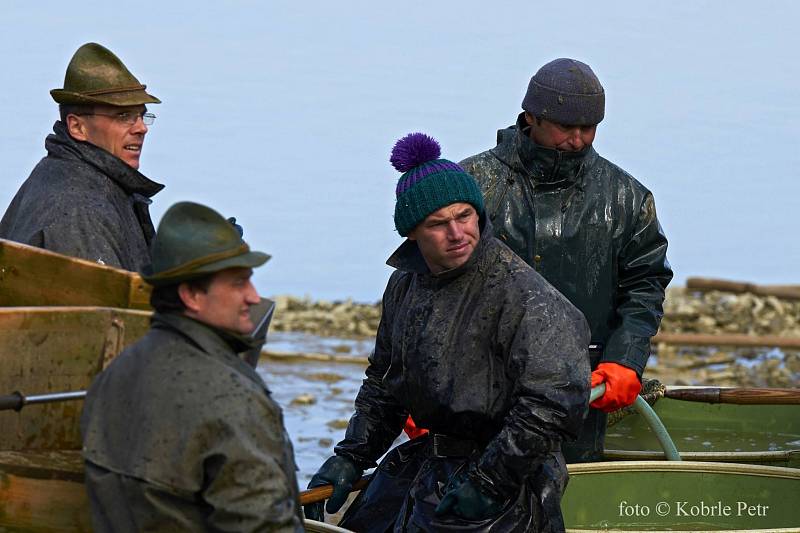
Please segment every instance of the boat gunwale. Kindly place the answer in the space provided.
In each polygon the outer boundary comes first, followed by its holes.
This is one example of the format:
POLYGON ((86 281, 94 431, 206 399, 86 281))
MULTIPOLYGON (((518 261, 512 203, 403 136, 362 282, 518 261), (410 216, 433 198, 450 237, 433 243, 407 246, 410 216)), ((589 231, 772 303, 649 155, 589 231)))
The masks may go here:
POLYGON ((76 312, 104 312, 130 314, 137 316, 149 316, 153 314, 153 311, 136 309, 106 306, 79 306, 72 305, 68 306, 4 306, 0 307, 0 315, 7 315, 19 313, 38 314, 46 314, 76 312))
POLYGON ((722 531, 729 533, 796 533, 800 532, 800 527, 786 527, 774 528, 766 529, 682 529, 589 529, 577 529, 567 528, 565 533, 596 533, 601 530, 604 533, 674 533, 684 531, 689 531, 692 533, 719 533, 722 531))
MULTIPOLYGON (((791 461, 795 459, 800 459, 800 448, 794 449, 770 451, 747 451, 743 452, 729 451, 710 452, 690 451, 681 451, 681 456, 685 461, 700 462, 738 462, 761 461, 768 462, 791 461)), ((665 460, 665 455, 663 451, 653 450, 627 450, 609 449, 604 451, 605 458, 615 461, 630 461, 665 460)))
POLYGON ((56 480, 74 482, 84 484, 85 478, 83 459, 81 450, 27 450, 23 451, 5 450, 0 452, 0 476, 7 475, 30 479, 43 480, 56 480), (33 464, 22 459, 33 457, 43 462, 50 460, 55 460, 55 456, 67 457, 74 464, 68 465, 62 462, 55 466, 46 466, 42 464, 33 464))
POLYGON ((569 474, 596 474, 634 472, 675 472, 725 474, 739 474, 800 480, 800 469, 785 467, 702 461, 603 461, 605 462, 567 464, 569 474))

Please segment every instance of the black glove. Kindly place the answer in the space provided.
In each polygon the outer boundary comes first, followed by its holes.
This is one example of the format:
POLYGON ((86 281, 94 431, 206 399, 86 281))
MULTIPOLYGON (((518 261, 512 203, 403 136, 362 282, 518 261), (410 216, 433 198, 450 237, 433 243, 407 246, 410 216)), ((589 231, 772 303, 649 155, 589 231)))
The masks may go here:
POLYGON ((236 223, 236 218, 234 217, 228 217, 227 221, 232 224, 237 231, 240 237, 243 237, 243 229, 240 225, 236 223))
POLYGON ((494 516, 501 510, 501 503, 481 492, 468 478, 453 488, 448 490, 435 510, 437 516, 452 514, 468 520, 480 520, 494 516))
MULTIPOLYGON (((333 494, 324 508, 330 514, 336 513, 345 503, 354 483, 360 479, 363 473, 351 460, 340 456, 333 456, 326 460, 308 484, 309 489, 329 484, 333 484, 333 494)), ((324 521, 323 503, 320 502, 304 506, 304 513, 306 518, 322 522, 324 521)))

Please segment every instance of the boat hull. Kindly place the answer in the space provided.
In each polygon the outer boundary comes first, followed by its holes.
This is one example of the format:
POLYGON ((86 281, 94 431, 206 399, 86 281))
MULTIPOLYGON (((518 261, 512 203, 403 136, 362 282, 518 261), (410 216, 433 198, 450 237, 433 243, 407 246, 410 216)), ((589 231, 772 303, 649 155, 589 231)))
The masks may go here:
POLYGON ((800 470, 766 466, 700 462, 635 461, 631 462, 609 462, 569 465, 570 479, 562 504, 567 531, 619 530, 624 531, 708 531, 714 530, 741 531, 797 531, 800 526, 800 470))
MULTIPOLYGON (((93 378, 126 346, 142 337, 149 327, 150 313, 143 311, 90 307, 0 308, 0 392, 7 394, 17 390, 26 395, 83 390, 89 386, 93 378)), ((0 450, 42 450, 79 449, 81 445, 78 426, 82 403, 77 401, 30 405, 18 412, 0 411, 0 450)))
POLYGON ((83 466, 79 451, 66 451, 46 452, 0 452, 0 532, 37 532, 58 533, 91 531, 91 522, 88 499, 83 482, 83 466))
MULTIPOLYGON (((567 530, 576 532, 616 530, 626 531, 799 531, 800 471, 794 469, 747 465, 694 462, 635 462, 611 462, 570 465, 570 480, 562 505, 567 530)), ((78 451, 31 454, 0 452, 0 531, 82 532, 91 530, 88 500, 82 480, 82 466, 78 451)))

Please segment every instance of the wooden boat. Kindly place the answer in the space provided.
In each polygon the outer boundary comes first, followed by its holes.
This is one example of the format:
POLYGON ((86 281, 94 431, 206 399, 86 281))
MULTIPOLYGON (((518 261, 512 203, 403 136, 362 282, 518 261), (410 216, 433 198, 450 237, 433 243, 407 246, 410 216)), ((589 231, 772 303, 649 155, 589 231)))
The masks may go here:
MULTIPOLYGON (((731 462, 800 468, 800 405, 741 405, 687 401, 665 398, 661 398, 652 407, 667 429, 683 459, 699 461, 731 462)), ((605 456, 607 460, 656 460, 665 458, 660 446, 644 419, 637 414, 631 414, 607 429, 605 456)), ((684 387, 689 390, 701 387, 684 387)))
MULTIPOLYGON (((83 465, 80 453, 79 418, 83 402, 61 402, 28 406, 19 412, 7 411, 0 412, 0 509, 0 531, 90 531, 88 504, 83 483, 83 465)), ((150 313, 144 311, 94 307, 21 307, 0 309, 0 390, 33 392, 85 390, 93 377, 123 348, 143 335, 148 327, 150 313)))
MULTIPOLYGON (((12 392, 37 393, 82 390, 124 347, 140 338, 149 327, 149 288, 137 274, 0 239, 0 395, 12 392)), ((0 411, 0 502, 0 531, 90 531, 88 504, 83 483, 83 466, 80 454, 79 418, 83 402, 62 402, 27 406, 19 412, 0 411)))

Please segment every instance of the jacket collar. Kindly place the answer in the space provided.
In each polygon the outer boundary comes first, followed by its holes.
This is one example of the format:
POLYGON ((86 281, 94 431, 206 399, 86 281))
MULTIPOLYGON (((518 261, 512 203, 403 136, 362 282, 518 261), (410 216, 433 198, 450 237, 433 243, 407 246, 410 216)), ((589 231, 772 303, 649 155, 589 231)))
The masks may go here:
POLYGON ((163 189, 164 185, 151 180, 109 152, 88 142, 76 140, 70 136, 64 124, 60 121, 56 121, 53 128, 54 133, 47 136, 45 146, 49 154, 57 156, 71 155, 87 162, 99 170, 117 184, 129 195, 137 194, 150 198, 163 189))
POLYGON ((480 218, 479 225, 480 234, 478 242, 470 258, 461 266, 435 274, 431 273, 416 242, 409 239, 403 242, 387 260, 386 264, 398 270, 417 274, 431 279, 444 281, 456 278, 475 268, 484 254, 487 242, 493 238, 492 225, 484 213, 480 218))
POLYGON ((535 185, 552 186, 566 186, 581 180, 585 169, 590 167, 597 155, 593 147, 589 146, 579 152, 569 152, 546 148, 536 144, 527 134, 528 128, 524 121, 524 114, 520 113, 515 125, 503 130, 498 130, 498 146, 491 151, 497 157, 516 172, 525 176, 532 180, 535 185))
POLYGON ((238 353, 252 348, 254 341, 248 337, 230 332, 204 323, 179 313, 164 313, 154 312, 152 319, 153 325, 162 326, 176 330, 191 340, 203 350, 210 353, 216 351, 223 350, 238 353))
POLYGON ((203 351, 211 355, 223 358, 227 363, 246 375, 252 380, 264 386, 263 381, 252 366, 241 359, 238 354, 261 344, 248 337, 234 334, 195 320, 179 313, 163 313, 155 312, 151 318, 152 327, 172 330, 183 336, 193 344, 203 351))

